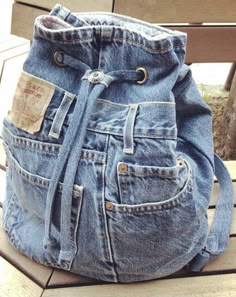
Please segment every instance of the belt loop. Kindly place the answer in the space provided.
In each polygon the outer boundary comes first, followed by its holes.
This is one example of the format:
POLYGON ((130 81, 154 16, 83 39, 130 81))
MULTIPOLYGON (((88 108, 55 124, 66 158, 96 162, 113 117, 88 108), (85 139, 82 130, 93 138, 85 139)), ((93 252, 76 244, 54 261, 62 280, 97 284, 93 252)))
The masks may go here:
POLYGON ((133 154, 134 152, 134 139, 133 135, 134 129, 135 120, 138 108, 138 104, 130 104, 129 107, 128 115, 126 119, 124 130, 123 139, 124 144, 123 148, 123 152, 127 154, 133 154))
POLYGON ((101 30, 101 40, 108 42, 110 42, 112 38, 113 30, 111 27, 102 27, 101 30))
POLYGON ((49 134, 49 136, 54 138, 57 139, 60 137, 61 130, 67 114, 72 103, 75 97, 76 96, 70 93, 66 92, 65 92, 64 96, 60 105, 59 108, 58 108, 54 118, 53 121, 49 134))
POLYGON ((61 7, 61 8, 58 13, 57 16, 58 17, 63 20, 67 20, 66 19, 71 13, 72 12, 68 9, 64 7, 61 7))

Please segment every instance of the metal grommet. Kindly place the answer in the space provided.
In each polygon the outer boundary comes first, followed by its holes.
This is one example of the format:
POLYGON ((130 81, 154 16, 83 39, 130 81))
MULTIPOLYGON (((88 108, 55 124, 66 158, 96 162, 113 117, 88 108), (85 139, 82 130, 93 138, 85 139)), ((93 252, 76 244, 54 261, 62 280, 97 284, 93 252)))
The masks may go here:
POLYGON ((180 159, 179 161, 178 159, 178 166, 182 167, 183 165, 184 167, 184 161, 180 159))
POLYGON ((137 72, 139 71, 143 73, 143 79, 136 82, 139 84, 143 84, 147 81, 148 77, 148 74, 146 69, 142 67, 140 67, 136 69, 136 73, 137 72))
POLYGON ((65 66, 64 61, 63 63, 64 59, 64 52, 62 51, 56 51, 54 54, 54 61, 57 65, 61 67, 65 66))
POLYGON ((119 173, 126 173, 128 170, 128 165, 123 163, 121 163, 120 165, 119 163, 118 169, 119 173))

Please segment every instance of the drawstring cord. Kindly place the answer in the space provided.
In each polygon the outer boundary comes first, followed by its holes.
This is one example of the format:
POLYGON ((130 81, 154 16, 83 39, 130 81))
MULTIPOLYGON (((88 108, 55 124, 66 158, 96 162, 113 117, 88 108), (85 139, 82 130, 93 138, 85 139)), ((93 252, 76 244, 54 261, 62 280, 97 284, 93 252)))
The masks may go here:
MULTIPOLYGON (((64 169, 65 171, 61 201, 60 235, 60 243, 61 249, 59 257, 59 261, 70 261, 74 255, 73 242, 71 242, 70 226, 71 222, 72 194, 75 177, 79 162, 86 133, 87 125, 93 110, 94 104, 105 88, 115 81, 137 81, 142 79, 142 72, 134 70, 123 70, 113 71, 106 74, 99 70, 93 70, 87 69, 82 79, 82 82, 78 97, 75 105, 72 119, 67 131, 64 141, 60 149, 57 161, 53 170, 51 180, 48 191, 47 198, 45 216, 45 227, 44 248, 46 249, 56 244, 56 240, 52 237, 51 232, 53 212, 53 205, 55 196, 60 179, 64 169)), ((63 55, 63 65, 65 65, 66 60, 73 67, 79 69, 85 69, 85 64, 79 61, 74 58, 63 55)))

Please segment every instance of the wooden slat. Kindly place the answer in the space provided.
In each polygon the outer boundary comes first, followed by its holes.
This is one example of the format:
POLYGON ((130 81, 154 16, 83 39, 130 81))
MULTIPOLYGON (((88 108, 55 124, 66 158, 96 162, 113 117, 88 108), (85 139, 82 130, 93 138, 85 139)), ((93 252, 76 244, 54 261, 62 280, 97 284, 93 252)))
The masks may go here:
POLYGON ((226 166, 229 172, 232 179, 232 180, 236 181, 236 161, 225 161, 224 163, 226 166))
POLYGON ((20 2, 22 4, 28 4, 32 6, 42 7, 42 8, 50 10, 54 7, 55 4, 59 3, 74 12, 98 11, 106 11, 111 12, 112 10, 112 6, 113 0, 98 0, 100 1, 89 0, 83 1, 85 0, 76 0, 78 1, 70 0, 60 0, 59 2, 55 0, 50 1, 48 0, 23 0, 21 1, 17 1, 15 2, 20 2))
POLYGON ((43 289, 41 288, 14 267, 1 257, 0 258, 0 296, 3 297, 40 297, 43 291, 43 289))
POLYGON ((235 49, 236 45, 236 26, 231 27, 209 26, 199 26, 201 27, 193 26, 166 26, 170 29, 174 29, 188 33, 188 37, 185 63, 199 63, 210 62, 214 63, 221 62, 232 62, 236 61, 236 53, 235 49))
POLYGON ((101 284, 102 282, 98 280, 78 275, 65 271, 57 269, 56 268, 53 272, 53 273, 48 284, 47 288, 71 286, 73 286, 78 285, 76 286, 90 285, 101 284))
MULTIPOLYGON (((46 287, 48 281, 52 273, 53 269, 39 264, 33 261, 16 251, 10 244, 7 239, 4 231, 0 223, 0 257, 1 256, 6 259, 16 267, 30 278, 40 285, 42 287, 46 287)), ((2 221, 2 210, 0 207, 0 222, 2 221)), ((1 285, 0 288, 0 297, 2 297, 1 294, 1 285)))
MULTIPOLYGON (((33 6, 25 5, 20 2, 13 3, 12 22, 11 33, 28 39, 32 40, 33 33, 33 29, 35 18, 40 15, 44 15, 48 13, 58 1, 47 1, 23 1, 26 3, 31 3, 36 5, 35 7, 33 6)), ((74 1, 60 1, 61 4, 65 4, 68 8, 74 11, 82 12, 96 10, 111 11, 112 4, 112 0, 105 0, 95 1, 91 0, 83 1, 82 0, 78 1, 74 1)))
POLYGON ((114 11, 116 13, 125 14, 151 22, 182 23, 226 22, 235 22, 236 18, 236 2, 233 0, 197 0, 199 1, 191 0, 157 0, 128 0, 115 0, 114 11))
POLYGON ((119 284, 99 285, 83 287, 77 287, 54 289, 46 290, 41 297, 71 297, 78 296, 89 297, 93 296, 100 297, 122 297, 127 296, 144 297, 155 297, 159 296, 164 297, 216 297, 231 297, 236 296, 236 274, 229 274, 225 275, 204 276, 191 278, 182 278, 167 280, 160 280, 141 283, 125 284, 119 284))
POLYGON ((12 22, 11 33, 16 35, 19 36, 32 40, 34 23, 36 17, 40 15, 48 14, 48 11, 46 10, 41 9, 28 6, 19 4, 20 3, 15 3, 13 4, 12 17, 12 22))

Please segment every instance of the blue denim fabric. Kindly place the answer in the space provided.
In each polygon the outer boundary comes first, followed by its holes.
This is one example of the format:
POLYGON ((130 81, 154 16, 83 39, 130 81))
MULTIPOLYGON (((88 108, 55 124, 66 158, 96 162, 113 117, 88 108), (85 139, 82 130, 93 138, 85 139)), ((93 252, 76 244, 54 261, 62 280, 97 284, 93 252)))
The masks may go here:
POLYGON ((33 43, 28 57, 24 65, 24 73, 54 86, 53 94, 45 113, 40 130, 35 133, 30 133, 14 125, 7 116, 4 122, 3 136, 9 164, 7 172, 7 196, 4 202, 3 215, 4 227, 11 243, 21 252, 39 263, 68 270, 79 274, 112 282, 127 282, 147 280, 166 276, 179 270, 195 258, 198 265, 196 258, 207 245, 208 226, 207 210, 213 186, 214 162, 210 111, 199 95, 189 69, 184 63, 186 37, 184 33, 169 30, 130 18, 109 13, 74 14, 57 4, 49 16, 41 16, 36 19, 33 43), (148 79, 143 84, 139 84, 145 73, 139 67, 145 67, 148 79))

